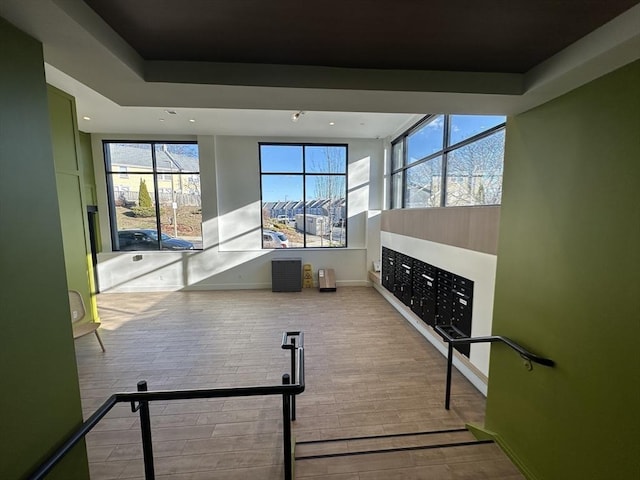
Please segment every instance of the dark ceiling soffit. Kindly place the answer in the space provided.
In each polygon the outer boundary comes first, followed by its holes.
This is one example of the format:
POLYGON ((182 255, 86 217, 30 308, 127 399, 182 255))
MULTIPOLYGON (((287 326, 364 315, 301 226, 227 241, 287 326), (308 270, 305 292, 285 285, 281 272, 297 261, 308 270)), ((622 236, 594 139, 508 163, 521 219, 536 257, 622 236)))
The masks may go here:
MULTIPOLYGON (((95 12, 145 60, 221 62, 327 66, 351 68, 373 68, 524 73, 637 4, 639 0, 491 0, 487 1, 451 0, 444 2, 401 0, 394 2, 377 2, 373 0, 332 0, 301 2, 297 0, 220 0, 177 2, 173 0, 85 0, 84 4, 95 12)), ((81 0, 52 0, 64 3, 77 3, 81 0)))
POLYGON ((512 73, 430 71, 412 70, 393 70, 263 64, 224 63, 177 61, 144 61, 144 80, 148 82, 267 87, 308 88, 383 91, 429 92, 513 95, 522 95, 524 91, 524 75, 512 73))

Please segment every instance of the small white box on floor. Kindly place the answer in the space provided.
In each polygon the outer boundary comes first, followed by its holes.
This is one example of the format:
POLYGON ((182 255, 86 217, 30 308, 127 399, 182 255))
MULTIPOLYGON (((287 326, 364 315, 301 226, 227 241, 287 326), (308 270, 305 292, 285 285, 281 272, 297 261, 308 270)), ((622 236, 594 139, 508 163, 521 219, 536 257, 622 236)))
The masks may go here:
POLYGON ((333 269, 319 269, 318 272, 319 283, 318 281, 319 289, 321 292, 328 291, 336 291, 335 274, 333 269))

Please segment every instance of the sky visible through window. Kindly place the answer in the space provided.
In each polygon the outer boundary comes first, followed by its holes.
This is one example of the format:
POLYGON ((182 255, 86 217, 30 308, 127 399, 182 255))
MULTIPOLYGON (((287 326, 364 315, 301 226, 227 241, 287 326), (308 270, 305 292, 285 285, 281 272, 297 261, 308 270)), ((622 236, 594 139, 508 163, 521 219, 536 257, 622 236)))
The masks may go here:
POLYGON ((505 122, 506 117, 502 116, 478 115, 451 115, 450 136, 450 145, 453 145, 482 132, 501 124, 505 122))
POLYGON ((303 164, 302 146, 294 145, 261 145, 261 169, 263 173, 277 172, 278 173, 302 173, 303 164))
MULTIPOLYGON (((261 145, 261 173, 279 173, 279 175, 268 175, 262 177, 262 202, 274 202, 301 201, 303 197, 303 184, 301 175, 304 171, 308 173, 346 173, 346 149, 341 146, 304 146, 305 150, 303 157, 303 145, 261 145), (327 156, 336 161, 327 161, 327 156)), ((322 177, 312 177, 307 177, 307 190, 313 189, 315 181, 322 182, 322 177)), ((307 191, 307 197, 313 192, 307 191)))
MULTIPOLYGON (((444 115, 438 115, 426 124, 411 134, 407 138, 407 149, 408 153, 407 164, 411 164, 421 159, 440 151, 444 148, 444 115)), ((449 146, 452 146, 473 136, 497 126, 505 122, 506 116, 484 115, 450 115, 449 138, 449 146)), ((402 165, 395 165, 394 169, 398 167, 402 165)), ((396 157, 402 153, 397 152, 396 157)))
POLYGON ((301 201, 303 194, 302 179, 299 175, 303 170, 303 161, 302 146, 261 145, 261 169, 263 173, 275 172, 292 173, 297 175, 287 175, 267 176, 263 177, 262 184, 262 202, 301 201))
POLYGON ((421 128, 408 136, 407 141, 408 163, 409 164, 442 150, 443 146, 444 116, 437 116, 432 120, 421 128))
POLYGON ((303 191, 302 180, 303 176, 297 175, 294 176, 278 175, 276 176, 264 176, 262 182, 262 198, 264 202, 274 202, 297 201, 302 200, 303 191))

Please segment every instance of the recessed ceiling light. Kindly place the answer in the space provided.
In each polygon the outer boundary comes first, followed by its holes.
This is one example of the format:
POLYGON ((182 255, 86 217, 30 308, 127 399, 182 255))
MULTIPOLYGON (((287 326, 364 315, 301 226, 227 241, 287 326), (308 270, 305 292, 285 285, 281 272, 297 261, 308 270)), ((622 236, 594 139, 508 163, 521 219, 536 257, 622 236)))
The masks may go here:
POLYGON ((191 123, 195 123, 196 120, 194 119, 189 119, 190 124, 191 123))
POLYGON ((83 120, 90 121, 91 119, 91 117, 87 116, 83 116, 83 118, 82 116, 83 120))
POLYGON ((335 122, 329 122, 330 127, 331 126, 334 126, 335 124, 335 122))
POLYGON ((160 122, 164 122, 166 120, 164 118, 160 118, 159 120, 160 122))

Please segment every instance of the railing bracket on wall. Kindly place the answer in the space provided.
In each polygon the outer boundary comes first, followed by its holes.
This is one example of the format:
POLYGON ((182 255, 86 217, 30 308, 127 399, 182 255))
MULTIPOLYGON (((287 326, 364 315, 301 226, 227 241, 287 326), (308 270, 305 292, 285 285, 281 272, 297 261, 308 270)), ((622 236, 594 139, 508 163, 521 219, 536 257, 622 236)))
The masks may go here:
POLYGON ((519 353, 524 360, 524 365, 527 370, 532 371, 534 362, 545 366, 552 367, 556 364, 554 361, 534 354, 528 351, 518 344, 506 337, 498 336, 470 337, 467 336, 453 325, 438 325, 434 328, 442 337, 444 341, 448 343, 447 370, 445 400, 445 409, 450 410, 450 400, 451 380, 453 357, 453 350, 455 345, 478 343, 495 343, 499 342, 504 343, 519 353))

